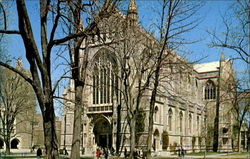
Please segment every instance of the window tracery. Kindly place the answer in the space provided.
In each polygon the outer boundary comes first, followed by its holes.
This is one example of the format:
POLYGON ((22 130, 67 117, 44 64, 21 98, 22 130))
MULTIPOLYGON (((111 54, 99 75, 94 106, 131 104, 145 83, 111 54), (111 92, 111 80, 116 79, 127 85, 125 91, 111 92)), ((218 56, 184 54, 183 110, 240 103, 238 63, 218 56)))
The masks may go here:
POLYGON ((204 96, 206 100, 212 99, 215 99, 216 97, 216 88, 214 83, 210 80, 208 81, 207 82, 205 87, 204 96))
POLYGON ((103 104, 111 104, 112 102, 112 98, 115 92, 115 86, 116 86, 118 82, 115 74, 116 70, 116 61, 112 57, 107 50, 106 50, 97 54, 97 55, 94 59, 93 79, 93 103, 94 105, 103 104))

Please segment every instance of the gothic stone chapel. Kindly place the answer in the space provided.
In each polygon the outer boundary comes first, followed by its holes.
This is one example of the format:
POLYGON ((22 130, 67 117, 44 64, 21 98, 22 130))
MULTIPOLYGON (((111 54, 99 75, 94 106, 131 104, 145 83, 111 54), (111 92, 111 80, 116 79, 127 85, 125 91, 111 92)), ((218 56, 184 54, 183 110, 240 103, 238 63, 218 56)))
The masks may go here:
MULTIPOLYGON (((91 154, 96 151, 96 147, 104 147, 118 149, 123 151, 126 147, 129 152, 130 144, 130 132, 127 117, 128 107, 126 106, 125 97, 121 90, 124 90, 125 84, 121 81, 124 77, 122 72, 127 69, 131 70, 131 75, 136 72, 132 72, 144 63, 141 57, 150 56, 150 50, 157 48, 159 42, 151 35, 138 25, 138 19, 137 8, 135 0, 130 0, 127 12, 127 16, 116 10, 111 17, 102 20, 98 25, 101 34, 87 37, 82 44, 81 51, 82 54, 87 54, 89 63, 85 88, 82 96, 84 100, 83 105, 84 112, 82 116, 82 122, 81 147, 85 154, 91 154)), ((224 58, 223 52, 219 61, 199 64, 191 64, 175 52, 171 52, 170 56, 164 60, 161 75, 160 87, 157 95, 153 118, 154 118, 152 145, 152 150, 158 153, 171 152, 177 146, 181 146, 188 151, 204 151, 206 147, 212 149, 213 134, 216 100, 220 95, 219 134, 219 151, 227 151, 231 149, 232 142, 231 137, 233 120, 230 111, 231 106, 230 101, 225 99, 231 94, 222 96, 230 85, 230 81, 233 81, 233 71, 231 61, 224 58), (162 141, 167 135, 169 139, 168 145, 162 141)), ((74 82, 70 81, 68 88, 64 90, 64 97, 71 100, 64 100, 64 107, 62 116, 61 137, 61 148, 65 148, 70 152, 73 134, 74 110, 74 103, 69 101, 74 99, 74 82)), ((140 129, 136 147, 140 149, 145 150, 148 127, 149 104, 151 92, 149 88, 142 97, 140 109, 142 113, 142 122, 145 124, 135 125, 140 129)), ((152 66, 153 56, 148 62, 144 66, 152 66)), ((133 87, 131 96, 137 93, 137 87, 133 87)), ((147 78, 147 71, 145 71, 145 81, 147 78)), ((141 80, 144 81, 144 74, 141 80)))

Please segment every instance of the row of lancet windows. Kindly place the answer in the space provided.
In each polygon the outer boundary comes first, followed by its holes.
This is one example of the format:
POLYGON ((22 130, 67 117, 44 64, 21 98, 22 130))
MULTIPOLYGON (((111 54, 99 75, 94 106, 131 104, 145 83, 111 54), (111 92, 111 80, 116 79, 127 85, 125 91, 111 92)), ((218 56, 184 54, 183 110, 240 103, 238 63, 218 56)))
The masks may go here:
MULTIPOLYGON (((117 65, 115 59, 111 57, 110 53, 105 50, 104 51, 100 51, 94 59, 93 81, 93 104, 107 104, 111 103, 112 98, 114 94, 114 90, 115 84, 116 86, 118 82, 113 72, 114 72, 117 65)), ((216 97, 216 89, 215 85, 213 81, 209 80, 208 82, 207 80, 204 90, 204 99, 206 100, 215 99, 216 97)))
MULTIPOLYGON (((173 112, 171 108, 170 108, 168 112, 168 121, 169 131, 173 131, 173 112)), ((183 124, 184 118, 183 120, 184 115, 183 117, 183 113, 184 112, 180 111, 179 116, 179 124, 178 124, 180 132, 183 132, 184 131, 183 124)), ((192 133, 192 126, 193 122, 192 121, 193 119, 191 114, 189 114, 188 123, 188 128, 190 133, 192 133)), ((199 133, 200 122, 200 118, 201 117, 197 116, 197 121, 196 119, 197 125, 197 130, 199 133)))

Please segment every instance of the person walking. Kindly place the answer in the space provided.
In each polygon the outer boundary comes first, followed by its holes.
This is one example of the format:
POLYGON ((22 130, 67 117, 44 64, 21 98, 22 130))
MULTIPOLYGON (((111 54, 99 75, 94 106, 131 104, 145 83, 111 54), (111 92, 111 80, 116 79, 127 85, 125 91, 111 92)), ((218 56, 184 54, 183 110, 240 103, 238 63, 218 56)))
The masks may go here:
POLYGON ((127 149, 125 147, 124 153, 124 157, 127 158, 127 149))
POLYGON ((105 159, 108 159, 109 153, 107 148, 104 148, 104 153, 105 159))
POLYGON ((101 155, 100 149, 98 148, 96 152, 96 155, 97 159, 99 159, 101 155))
POLYGON ((42 155, 42 149, 39 147, 37 150, 37 157, 39 157, 39 159, 42 155))
POLYGON ((182 146, 181 149, 181 156, 184 157, 185 156, 185 152, 182 146))

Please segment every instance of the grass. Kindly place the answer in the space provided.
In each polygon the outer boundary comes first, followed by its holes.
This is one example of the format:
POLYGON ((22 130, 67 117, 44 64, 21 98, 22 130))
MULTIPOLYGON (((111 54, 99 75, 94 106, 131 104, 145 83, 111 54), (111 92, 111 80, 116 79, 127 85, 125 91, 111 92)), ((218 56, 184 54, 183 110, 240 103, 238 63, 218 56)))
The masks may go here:
POLYGON ((231 155, 246 155, 250 154, 250 152, 235 152, 231 153, 231 155))
MULTIPOLYGON (((37 159, 37 156, 1 156, 1 159, 11 159, 24 158, 30 158, 37 159)), ((45 157, 41 157, 39 158, 43 158, 45 157)))
MULTIPOLYGON (((195 153, 188 153, 184 155, 191 156, 204 156, 204 152, 197 152, 195 153)), ((221 154, 225 153, 227 152, 206 152, 206 155, 221 154)))
MULTIPOLYGON (((23 156, 17 155, 9 155, 7 156, 3 155, 1 156, 0 154, 0 158, 3 159, 16 159, 25 158, 38 159, 38 157, 33 155, 34 156, 25 156, 21 155, 23 156)), ((82 157, 79 159, 93 159, 93 157, 82 157)), ((60 156, 59 159, 70 159, 68 158, 67 158, 60 156)), ((42 159, 45 157, 43 156, 39 157, 42 159)))

